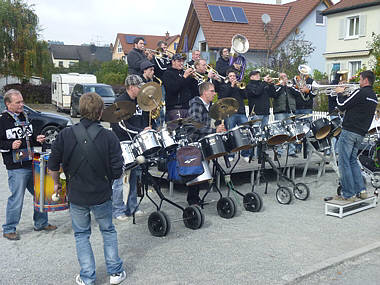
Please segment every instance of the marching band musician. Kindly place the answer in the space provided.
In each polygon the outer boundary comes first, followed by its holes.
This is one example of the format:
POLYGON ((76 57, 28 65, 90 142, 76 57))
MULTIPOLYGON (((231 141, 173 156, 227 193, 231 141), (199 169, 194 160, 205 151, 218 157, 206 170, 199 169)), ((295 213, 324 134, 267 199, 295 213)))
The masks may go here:
POLYGON ((229 49, 227 48, 222 48, 219 53, 220 57, 219 58, 216 62, 215 70, 222 76, 224 77, 226 76, 226 72, 229 68, 229 49))
POLYGON ((200 59, 196 61, 195 61, 194 65, 195 71, 201 78, 197 78, 193 77, 192 87, 192 92, 195 97, 200 96, 199 91, 199 85, 204 82, 211 82, 211 80, 216 80, 220 82, 221 80, 214 72, 210 71, 208 74, 206 73, 207 69, 207 63, 205 59, 200 59))
POLYGON ((306 86, 303 87, 299 90, 303 93, 303 96, 296 96, 296 114, 304 114, 302 115, 312 114, 313 110, 313 101, 316 95, 312 91, 312 90, 311 86, 314 80, 309 76, 307 74, 305 84, 306 82, 306 86))
MULTIPOLYGON (((292 86, 288 86, 288 78, 285 72, 279 74, 280 85, 277 86, 274 94, 272 94, 273 98, 274 98, 273 103, 273 111, 275 120, 283 120, 288 118, 295 113, 296 109, 296 97, 301 96, 300 91, 292 86)), ((296 157, 295 148, 295 144, 290 142, 289 147, 289 156, 296 157)), ((277 154, 282 155, 282 149, 279 149, 277 154)))
MULTIPOLYGON (((16 231, 16 227, 20 220, 22 211, 25 189, 27 189, 34 196, 33 170, 32 167, 32 146, 45 141, 45 135, 36 135, 36 141, 33 140, 33 126, 29 123, 26 112, 24 114, 24 103, 22 95, 18 90, 10 89, 4 95, 4 102, 6 109, 0 116, 0 147, 4 163, 6 167, 8 175, 8 183, 11 194, 8 199, 5 218, 5 222, 2 226, 3 230, 3 237, 13 241, 21 239, 19 235, 16 231)), ((48 224, 48 216, 46 212, 42 213, 34 209, 33 219, 35 231, 53 231, 58 227, 48 224)))
MULTIPOLYGON (((142 87, 143 83, 142 79, 136 75, 130 75, 125 79, 126 93, 116 98, 115 102, 126 101, 130 101, 136 104, 136 111, 134 115, 127 120, 117 123, 112 123, 111 128, 116 134, 120 141, 130 141, 140 132, 147 129, 152 129, 149 125, 149 113, 141 110, 137 103, 137 97, 141 87, 142 87)), ((113 217, 119 220, 123 221, 127 220, 134 213, 138 216, 144 213, 136 207, 138 207, 137 198, 137 178, 141 175, 141 171, 139 167, 135 167, 130 171, 129 180, 129 193, 128 200, 126 204, 123 201, 123 177, 114 180, 112 187, 113 191, 113 217)))
POLYGON ((62 187, 59 178, 59 171, 61 164, 67 179, 67 191, 70 204, 70 212, 76 245, 77 258, 80 266, 80 273, 76 277, 76 284, 95 284, 96 278, 96 266, 90 240, 91 234, 91 212, 98 224, 103 238, 103 248, 107 272, 110 276, 110 284, 119 284, 126 279, 126 273, 123 268, 123 262, 119 256, 118 249, 117 233, 112 220, 112 180, 121 176, 123 164, 122 152, 119 141, 113 132, 102 127, 99 122, 104 108, 104 103, 101 97, 95 93, 86 93, 81 96, 79 103, 80 112, 82 117, 79 123, 61 131, 52 145, 52 151, 48 161, 48 167, 54 182, 54 193, 61 193, 62 187))
POLYGON ((141 69, 140 68, 141 63, 146 60, 152 60, 153 56, 151 53, 145 53, 144 49, 145 45, 143 37, 136 37, 134 40, 134 48, 129 52, 127 56, 128 68, 128 74, 132 74, 141 75, 142 73, 141 69))
POLYGON ((193 50, 192 53, 192 58, 189 62, 188 60, 188 65, 193 66, 195 62, 199 60, 201 58, 200 56, 201 54, 199 50, 193 50))
MULTIPOLYGON (((225 130, 224 124, 219 124, 215 129, 211 125, 211 119, 209 115, 209 110, 215 95, 215 88, 213 84, 209 82, 204 82, 199 85, 199 91, 200 96, 194 97, 190 102, 189 117, 200 123, 204 125, 202 128, 196 130, 192 135, 193 141, 197 141, 201 139, 207 135, 217 132, 224 132, 225 130)), ((199 189, 200 189, 199 185, 187 187, 189 188, 187 199, 189 205, 196 204, 200 204, 199 189)))
POLYGON ((170 65, 170 61, 171 61, 170 57, 166 54, 167 52, 167 43, 164 41, 160 40, 157 44, 157 48, 161 50, 163 54, 162 57, 160 57, 154 56, 152 61, 154 62, 154 70, 155 74, 158 78, 162 79, 163 74, 167 69, 170 65))
POLYGON ((340 176, 340 180, 342 188, 341 196, 336 199, 353 202, 357 201, 357 197, 364 199, 368 198, 368 194, 363 179, 360 167, 357 160, 358 152, 365 135, 367 133, 372 121, 378 103, 376 95, 373 89, 373 84, 376 80, 373 71, 367 70, 360 73, 360 87, 347 96, 343 94, 345 87, 336 87, 338 109, 345 112, 342 126, 342 130, 338 142, 338 163, 340 176))
POLYGON ((185 56, 181 54, 175 54, 172 58, 171 66, 165 71, 162 78, 166 93, 165 100, 166 107, 166 111, 165 120, 169 121, 180 118, 185 118, 188 114, 189 102, 194 96, 191 91, 191 87, 192 79, 191 75, 193 71, 193 68, 188 68, 183 72, 183 67, 185 56))
MULTIPOLYGON (((261 122, 258 122, 262 130, 268 124, 270 111, 270 101, 269 99, 275 91, 275 87, 272 83, 272 79, 268 76, 265 76, 261 82, 260 71, 256 70, 250 72, 249 76, 250 80, 245 89, 246 95, 248 99, 249 111, 250 116, 249 119, 252 120, 257 119, 261 119, 261 122)), ((259 142, 257 154, 258 158, 260 158, 262 146, 259 142)))
POLYGON ((153 63, 147 60, 146 60, 141 63, 140 68, 142 72, 142 74, 141 79, 142 79, 144 83, 146 83, 154 81, 155 68, 153 63))
MULTIPOLYGON (((230 68, 231 69, 227 70, 228 82, 217 83, 218 98, 220 99, 230 97, 235 99, 239 102, 239 107, 237 113, 233 114, 229 118, 225 119, 225 123, 228 131, 234 127, 238 126, 248 121, 246 114, 244 100, 246 97, 245 90, 240 88, 237 86, 238 82, 236 73, 234 69, 230 68)), ((247 161, 249 160, 249 151, 244 150, 242 153, 243 158, 247 161)), ((230 156, 229 159, 233 161, 233 156, 230 156)))

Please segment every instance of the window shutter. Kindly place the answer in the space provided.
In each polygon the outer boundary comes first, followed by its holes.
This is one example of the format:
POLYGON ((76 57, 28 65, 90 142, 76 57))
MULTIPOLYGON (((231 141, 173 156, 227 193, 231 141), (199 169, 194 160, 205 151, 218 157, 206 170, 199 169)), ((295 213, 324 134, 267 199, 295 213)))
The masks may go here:
POLYGON ((339 25, 339 32, 338 39, 344 39, 346 34, 346 18, 342 19, 341 18, 339 25))
POLYGON ((361 15, 359 18, 359 35, 362 37, 366 36, 366 15, 361 15))

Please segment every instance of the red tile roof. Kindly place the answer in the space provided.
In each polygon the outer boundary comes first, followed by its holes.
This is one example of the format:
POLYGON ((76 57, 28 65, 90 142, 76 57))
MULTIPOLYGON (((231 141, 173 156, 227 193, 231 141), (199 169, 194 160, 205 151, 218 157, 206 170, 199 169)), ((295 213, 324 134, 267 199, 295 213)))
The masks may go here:
MULTIPOLYGON (((268 44, 265 38, 264 25, 260 17, 265 13, 270 15, 271 21, 268 25, 269 36, 272 40, 277 34, 276 40, 272 44, 272 49, 276 48, 280 43, 284 41, 291 32, 320 4, 321 0, 300 0, 282 5, 276 5, 255 3, 218 0, 192 0, 188 13, 179 44, 180 50, 183 46, 185 34, 189 34, 188 45, 189 49, 195 40, 195 36, 190 36, 193 30, 198 24, 193 15, 194 11, 202 29, 209 48, 213 48, 230 47, 233 35, 240 34, 246 36, 250 44, 250 50, 266 50, 268 44), (219 22, 212 21, 206 4, 239 7, 243 8, 248 20, 248 24, 219 22), (193 27, 187 22, 194 21, 193 27)), ((331 0, 322 0, 328 7, 332 5, 331 0)))
POLYGON ((127 43, 126 38, 126 36, 128 36, 143 37, 146 43, 145 47, 151 49, 156 49, 158 41, 162 40, 166 41, 168 45, 169 45, 179 37, 179 35, 169 36, 169 38, 166 38, 166 36, 147 35, 135 34, 128 34, 118 33, 116 39, 114 49, 117 49, 117 41, 120 40, 123 50, 124 54, 128 54, 130 50, 132 50, 134 46, 133 42, 132 44, 127 43))
POLYGON ((341 0, 340 2, 329 8, 324 11, 324 15, 330 14, 337 13, 350 10, 376 5, 380 5, 380 0, 341 0))

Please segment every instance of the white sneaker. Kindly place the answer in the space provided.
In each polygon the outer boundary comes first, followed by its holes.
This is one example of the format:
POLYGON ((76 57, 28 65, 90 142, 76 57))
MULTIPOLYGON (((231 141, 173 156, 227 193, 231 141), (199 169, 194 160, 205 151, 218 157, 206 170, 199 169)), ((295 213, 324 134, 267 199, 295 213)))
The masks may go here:
POLYGON ((243 157, 244 161, 247 161, 245 162, 249 163, 249 157, 243 157))
POLYGON ((120 221, 126 221, 130 218, 128 216, 124 215, 119 215, 121 216, 116 216, 118 217, 114 218, 120 221))
POLYGON ((110 284, 119 284, 125 280, 126 278, 126 272, 124 271, 121 272, 116 274, 112 274, 110 277, 110 284))
POLYGON ((135 213, 135 217, 144 216, 145 214, 145 212, 141 210, 137 210, 135 213))
POLYGON ((75 279, 77 284, 80 285, 86 285, 80 277, 80 275, 79 273, 76 277, 76 279, 75 279))

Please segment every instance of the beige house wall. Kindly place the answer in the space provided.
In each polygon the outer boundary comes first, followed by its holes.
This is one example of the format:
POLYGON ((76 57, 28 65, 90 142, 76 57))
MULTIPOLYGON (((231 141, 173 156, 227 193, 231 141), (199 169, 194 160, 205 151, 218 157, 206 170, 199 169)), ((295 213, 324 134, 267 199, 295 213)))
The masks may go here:
POLYGON ((177 37, 177 39, 170 44, 167 49, 168 49, 169 52, 175 53, 176 51, 174 48, 175 43, 177 43, 177 47, 180 39, 180 37, 177 37))
POLYGON ((340 70, 350 70, 348 75, 349 79, 353 75, 350 69, 352 62, 361 61, 361 67, 365 66, 370 67, 373 60, 369 55, 368 42, 370 42, 372 38, 371 33, 380 34, 380 5, 359 9, 328 15, 327 16, 327 39, 326 50, 324 54, 326 61, 326 70, 331 79, 331 71, 334 63, 340 63, 340 70), (348 24, 344 25, 343 23, 347 23, 347 18, 359 16, 359 22, 365 23, 365 25, 359 25, 359 36, 349 38, 347 35, 348 24))
POLYGON ((118 48, 120 41, 119 43, 119 39, 117 39, 112 55, 112 60, 124 60, 126 63, 126 57, 124 53, 122 49, 121 49, 122 51, 120 52, 118 52, 118 48))
POLYGON ((52 58, 54 66, 55 67, 60 67, 60 62, 62 62, 64 68, 68 68, 70 67, 70 63, 77 63, 80 61, 78 60, 70 60, 58 59, 52 58))

